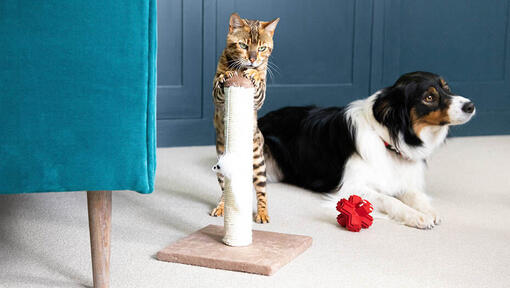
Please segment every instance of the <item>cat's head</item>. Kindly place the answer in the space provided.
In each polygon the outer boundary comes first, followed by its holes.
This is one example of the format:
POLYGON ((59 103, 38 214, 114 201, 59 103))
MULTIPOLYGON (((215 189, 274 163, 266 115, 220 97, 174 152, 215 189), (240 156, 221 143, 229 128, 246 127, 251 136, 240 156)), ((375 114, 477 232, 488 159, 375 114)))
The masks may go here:
POLYGON ((279 18, 267 22, 263 21, 242 19, 237 13, 233 13, 230 18, 229 25, 229 32, 227 38, 227 45, 226 49, 227 55, 230 61, 229 65, 232 69, 253 68, 260 68, 264 67, 273 49, 273 37, 279 18))

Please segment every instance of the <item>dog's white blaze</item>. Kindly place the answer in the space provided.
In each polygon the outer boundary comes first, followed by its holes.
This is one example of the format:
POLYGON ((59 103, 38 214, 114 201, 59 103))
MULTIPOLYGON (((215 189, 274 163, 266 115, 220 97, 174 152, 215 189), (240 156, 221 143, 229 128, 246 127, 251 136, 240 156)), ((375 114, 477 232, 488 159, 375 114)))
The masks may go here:
POLYGON ((462 110, 463 105, 469 102, 470 102, 470 100, 466 98, 461 96, 456 95, 452 97, 451 103, 448 110, 448 115, 450 119, 450 121, 452 125, 456 125, 463 124, 470 120, 473 115, 474 115, 476 111, 474 109, 473 113, 467 113, 463 111, 462 110))

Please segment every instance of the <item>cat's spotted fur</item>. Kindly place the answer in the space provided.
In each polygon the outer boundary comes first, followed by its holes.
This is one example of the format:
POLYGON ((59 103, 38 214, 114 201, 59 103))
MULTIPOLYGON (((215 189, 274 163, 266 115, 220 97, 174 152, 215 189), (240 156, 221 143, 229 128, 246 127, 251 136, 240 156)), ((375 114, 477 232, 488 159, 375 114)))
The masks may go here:
MULTIPOLYGON (((273 48, 273 35, 279 18, 268 22, 242 19, 235 12, 230 18, 226 46, 219 60, 213 84, 213 97, 215 106, 214 125, 216 132, 216 149, 218 157, 225 152, 224 123, 224 100, 223 85, 225 80, 237 72, 242 73, 252 81, 256 90, 254 101, 255 132, 253 139, 253 158, 253 182, 257 197, 257 214, 254 220, 259 223, 266 223, 270 221, 267 211, 266 186, 266 169, 263 151, 264 139, 257 125, 257 112, 262 106, 265 98, 266 82, 266 76, 268 64, 268 60, 273 48)), ((224 212, 223 192, 224 188, 224 177, 218 173, 218 179, 222 192, 222 197, 216 208, 210 213, 214 216, 222 216, 224 212)))

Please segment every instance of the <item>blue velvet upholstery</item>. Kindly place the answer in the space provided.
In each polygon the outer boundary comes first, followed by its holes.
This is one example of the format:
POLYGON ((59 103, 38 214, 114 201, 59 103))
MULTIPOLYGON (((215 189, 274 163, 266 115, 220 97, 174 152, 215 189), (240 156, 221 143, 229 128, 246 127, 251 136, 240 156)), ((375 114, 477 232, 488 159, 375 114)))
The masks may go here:
POLYGON ((132 190, 144 193, 153 192, 156 141, 155 136, 156 34, 156 0, 46 0, 42 1, 24 0, 0 0, 0 193, 12 193, 89 190, 132 190))

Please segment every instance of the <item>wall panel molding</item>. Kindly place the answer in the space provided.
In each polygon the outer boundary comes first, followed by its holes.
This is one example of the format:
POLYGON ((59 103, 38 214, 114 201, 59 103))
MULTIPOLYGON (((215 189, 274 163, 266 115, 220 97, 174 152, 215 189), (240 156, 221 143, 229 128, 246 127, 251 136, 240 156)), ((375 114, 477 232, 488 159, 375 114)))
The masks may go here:
POLYGON ((197 119, 202 116, 201 76, 202 68, 202 2, 194 0, 189 1, 181 0, 168 0, 158 2, 158 35, 159 39, 158 52, 158 104, 157 115, 158 119, 181 119, 186 118, 197 119), (173 18, 181 18, 179 21, 173 18), (172 77, 176 78, 172 82, 172 77))
POLYGON ((473 99, 477 106, 477 114, 471 123, 452 129, 452 136, 473 135, 510 134, 510 56, 510 0, 498 1, 489 5, 483 0, 412 0, 319 0, 315 1, 267 0, 167 0, 157 3, 162 7, 158 13, 160 48, 171 47, 176 50, 159 51, 160 84, 158 88, 158 146, 209 145, 214 144, 212 84, 218 58, 224 47, 229 15, 236 10, 242 17, 266 20, 281 17, 275 36, 275 49, 272 59, 280 68, 275 78, 268 79, 267 99, 258 116, 280 107, 294 105, 342 106, 356 99, 364 98, 377 90, 390 85, 403 73, 418 70, 428 70, 443 75, 457 93, 473 99))

